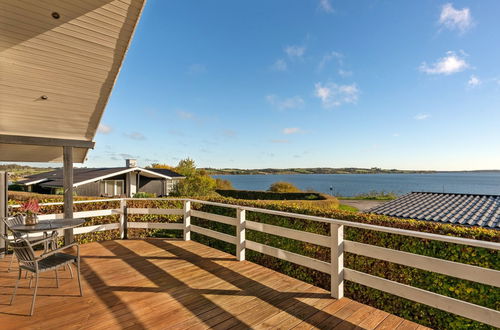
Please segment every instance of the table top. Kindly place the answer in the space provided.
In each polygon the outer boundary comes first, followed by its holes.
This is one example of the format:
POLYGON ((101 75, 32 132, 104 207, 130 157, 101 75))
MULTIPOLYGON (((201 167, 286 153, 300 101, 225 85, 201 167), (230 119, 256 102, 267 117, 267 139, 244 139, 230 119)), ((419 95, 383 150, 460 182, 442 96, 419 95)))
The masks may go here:
POLYGON ((41 232, 46 232, 56 230, 72 228, 82 225, 86 221, 83 219, 59 219, 55 220, 41 220, 38 224, 34 225, 15 225, 9 228, 13 231, 24 232, 28 233, 41 232))

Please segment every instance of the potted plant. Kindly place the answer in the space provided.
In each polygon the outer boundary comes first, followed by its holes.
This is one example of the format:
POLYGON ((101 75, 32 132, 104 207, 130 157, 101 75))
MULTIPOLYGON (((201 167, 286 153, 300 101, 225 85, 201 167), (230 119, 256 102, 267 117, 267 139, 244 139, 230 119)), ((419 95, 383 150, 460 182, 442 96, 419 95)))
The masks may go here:
POLYGON ((38 219, 37 215, 40 211, 40 207, 37 199, 29 199, 28 201, 24 202, 21 206, 20 210, 26 214, 25 219, 25 225, 34 225, 38 223, 38 219))

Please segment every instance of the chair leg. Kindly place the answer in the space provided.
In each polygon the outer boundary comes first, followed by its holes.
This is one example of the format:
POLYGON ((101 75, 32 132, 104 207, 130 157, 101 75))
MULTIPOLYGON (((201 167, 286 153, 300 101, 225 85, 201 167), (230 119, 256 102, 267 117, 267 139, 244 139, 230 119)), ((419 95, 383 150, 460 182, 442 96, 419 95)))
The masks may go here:
POLYGON ((72 264, 67 264, 67 268, 69 269, 70 274, 70 278, 72 279, 74 278, 73 271, 71 265, 72 264))
POLYGON ((38 285, 39 275, 40 274, 36 273, 35 286, 33 297, 31 309, 30 314, 30 316, 32 316, 34 312, 34 309, 36 296, 38 285))
POLYGON ((55 271, 56 287, 59 288, 59 281, 57 268, 56 267, 55 271))
POLYGON ((18 289, 19 282, 22 276, 22 272, 21 269, 19 269, 18 278, 16 282, 13 294, 11 298, 10 304, 11 306, 13 302, 16 295, 17 287, 18 289))
POLYGON ((80 296, 83 296, 82 285, 81 287, 80 271, 80 261, 78 258, 77 263, 77 275, 79 287, 80 292, 80 296))
POLYGON ((9 273, 12 267, 13 262, 15 257, 15 255, 13 252, 11 258, 10 263, 8 269, 8 271, 9 273))

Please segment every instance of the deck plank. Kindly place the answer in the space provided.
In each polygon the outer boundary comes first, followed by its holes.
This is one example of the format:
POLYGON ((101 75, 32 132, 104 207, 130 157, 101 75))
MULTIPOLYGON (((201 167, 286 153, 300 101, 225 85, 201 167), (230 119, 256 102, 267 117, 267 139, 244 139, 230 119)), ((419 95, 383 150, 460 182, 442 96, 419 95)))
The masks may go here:
POLYGON ((199 329, 214 328, 218 329, 321 328, 341 328, 386 329, 399 327, 403 329, 416 329, 418 325, 346 298, 338 300, 331 298, 329 292, 247 261, 238 262, 235 257, 192 241, 188 242, 162 239, 147 239, 143 240, 121 240, 89 243, 81 246, 83 297, 79 297, 76 279, 70 279, 68 271, 59 271, 60 287, 55 289, 54 272, 42 273, 34 317, 26 316, 31 302, 32 289, 27 288, 28 280, 22 279, 14 305, 8 305, 18 271, 6 272, 10 258, 0 259, 0 322, 2 329, 43 328, 88 329, 199 329))

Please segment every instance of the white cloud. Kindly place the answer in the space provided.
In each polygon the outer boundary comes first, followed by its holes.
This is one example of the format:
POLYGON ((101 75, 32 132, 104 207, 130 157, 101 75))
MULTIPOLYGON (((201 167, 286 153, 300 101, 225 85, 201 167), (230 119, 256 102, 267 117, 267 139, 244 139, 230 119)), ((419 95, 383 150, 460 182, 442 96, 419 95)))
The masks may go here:
POLYGON ((287 46, 284 50, 287 55, 291 58, 302 58, 302 57, 304 54, 306 49, 305 46, 299 46, 293 45, 291 46, 287 46))
POLYGON ((440 58, 433 64, 429 66, 426 62, 423 62, 420 67, 419 70, 428 74, 441 74, 448 75, 466 70, 469 66, 469 65, 464 58, 452 51, 448 51, 445 57, 440 58))
POLYGON ((323 11, 329 13, 333 13, 334 11, 334 10, 329 0, 320 0, 319 3, 319 8, 323 11))
POLYGON ((272 143, 285 144, 290 142, 289 140, 285 139, 276 139, 269 141, 272 143))
POLYGON ((355 83, 348 85, 339 85, 335 83, 328 83, 324 84, 320 83, 315 83, 315 96, 321 100, 323 107, 327 108, 331 108, 340 106, 344 104, 355 104, 358 99, 360 91, 355 83))
POLYGON ((282 134, 288 135, 302 133, 304 132, 299 128, 295 127, 292 128, 284 128, 282 132, 284 133, 282 134))
POLYGON ((286 61, 282 59, 279 59, 275 61, 275 62, 271 67, 272 70, 277 71, 286 71, 287 69, 287 65, 286 61))
POLYGON ((467 83, 469 87, 475 87, 481 84, 481 80, 476 76, 475 75, 471 75, 470 78, 467 83))
POLYGON ((303 106, 305 102, 304 101, 301 97, 297 96, 290 97, 290 98, 281 99, 276 95, 272 94, 267 96, 266 97, 267 102, 281 110, 286 110, 291 109, 298 108, 303 106))
POLYGON ((398 133, 393 133, 392 136, 394 137, 398 137, 401 135, 398 133))
POLYGON ((104 124, 101 123, 98 127, 97 132, 101 134, 108 134, 112 132, 113 128, 111 126, 104 124))
POLYGON ((416 120, 423 120, 427 119, 431 117, 429 114, 425 113, 419 113, 421 114, 417 114, 414 118, 416 120))
POLYGON ((462 33, 466 31, 472 27, 473 23, 472 17, 470 13, 470 8, 455 9, 451 3, 446 3, 448 4, 443 5, 439 19, 439 23, 445 27, 451 30, 458 30, 462 33))
POLYGON ((138 140, 145 140, 146 138, 142 133, 134 131, 135 132, 130 132, 124 133, 124 137, 125 136, 131 139, 138 140))

